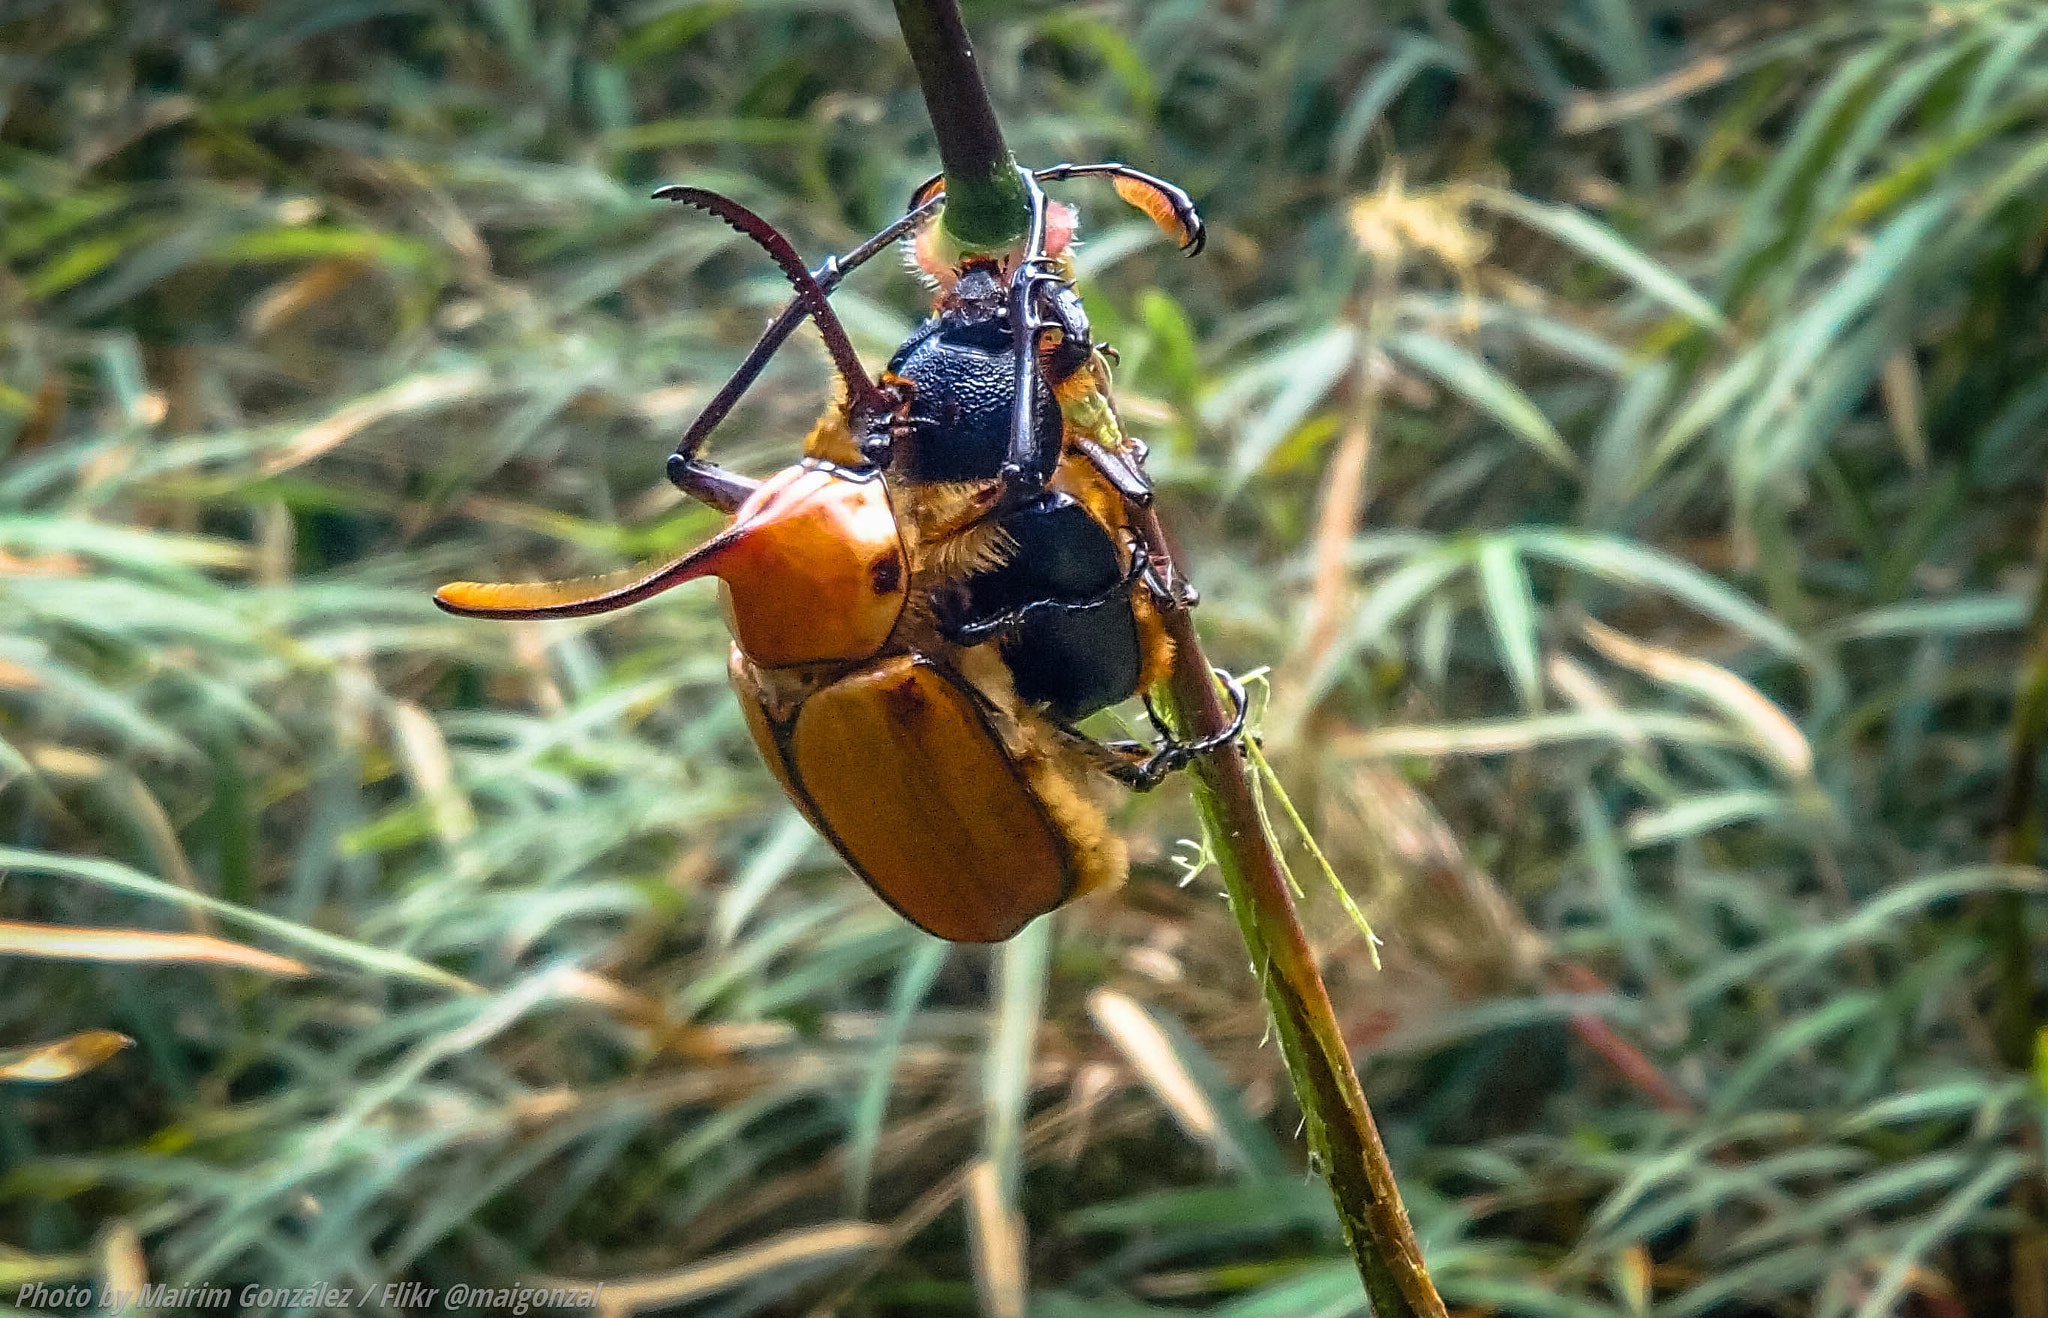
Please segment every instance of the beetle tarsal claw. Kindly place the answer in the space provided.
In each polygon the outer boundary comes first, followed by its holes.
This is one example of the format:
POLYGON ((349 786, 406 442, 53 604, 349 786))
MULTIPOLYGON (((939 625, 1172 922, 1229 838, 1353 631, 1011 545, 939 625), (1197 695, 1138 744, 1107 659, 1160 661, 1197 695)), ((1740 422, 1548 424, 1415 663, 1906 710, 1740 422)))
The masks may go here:
POLYGON ((1242 684, 1222 669, 1211 669, 1214 676, 1223 684, 1233 703, 1233 714, 1223 729, 1209 736, 1192 741, 1178 741, 1147 697, 1146 710, 1160 740, 1159 746, 1146 755, 1142 746, 1133 742, 1110 743, 1104 748, 1132 758, 1119 765, 1108 766, 1110 774, 1134 790, 1147 792, 1160 785, 1170 774, 1186 766, 1198 757, 1239 739, 1244 735, 1249 701, 1242 684))

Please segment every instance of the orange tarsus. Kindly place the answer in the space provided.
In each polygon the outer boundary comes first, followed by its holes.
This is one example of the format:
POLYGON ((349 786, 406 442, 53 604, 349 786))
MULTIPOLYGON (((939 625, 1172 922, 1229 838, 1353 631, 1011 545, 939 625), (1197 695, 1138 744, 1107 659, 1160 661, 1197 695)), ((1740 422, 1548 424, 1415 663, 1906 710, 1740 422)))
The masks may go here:
POLYGON ((1184 247, 1191 245, 1196 239, 1196 232, 1184 223, 1169 197, 1157 189, 1135 180, 1113 176, 1111 185, 1122 199, 1148 216, 1162 230, 1184 247))

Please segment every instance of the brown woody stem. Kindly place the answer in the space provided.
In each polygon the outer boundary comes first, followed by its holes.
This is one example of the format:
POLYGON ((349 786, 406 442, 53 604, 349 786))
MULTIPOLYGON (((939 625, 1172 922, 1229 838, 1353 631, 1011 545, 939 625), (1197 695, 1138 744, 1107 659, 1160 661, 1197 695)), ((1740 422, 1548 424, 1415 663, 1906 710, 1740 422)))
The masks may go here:
MULTIPOLYGON (((1191 767, 1195 802, 1256 972, 1262 981, 1313 1151, 1330 1186, 1344 1234, 1377 1318, 1446 1318, 1445 1308, 1430 1279, 1385 1151, 1294 903, 1285 871, 1257 798, 1250 765, 1241 743, 1231 742, 1197 759, 1191 767)), ((1191 740, 1213 736, 1230 721, 1189 613, 1179 608, 1165 610, 1165 624, 1176 645, 1166 709, 1173 725, 1191 740)), ((1151 546, 1174 559, 1156 512, 1148 509, 1140 525, 1151 546)))
MULTIPOLYGON (((2020 667, 2008 744, 2008 767, 1999 805, 1991 859, 2003 864, 2030 865, 2038 863, 2044 832, 2044 805, 2040 788, 2040 762, 2048 744, 2048 501, 2044 501, 2037 542, 2035 594, 2027 628, 2027 648, 2020 667)), ((2029 936, 2028 912, 2020 895, 2007 893, 1992 898, 1981 906, 1979 916, 1995 958, 1992 1031, 2004 1063, 2024 1073, 2041 1063, 2040 1050, 2048 1047, 2048 1030, 2037 1018, 2033 944, 2029 936)), ((2048 1195, 2037 1176, 2016 1185, 2011 1203, 2023 1220, 2013 1239, 2011 1312, 2029 1317, 2048 1312, 2048 1195)), ((2021 1145, 2038 1157, 2042 1140, 2038 1126, 2024 1127, 2021 1145)))
MULTIPOLYGON (((2042 843, 2044 806, 2039 788, 2039 768, 2044 749, 2048 749, 2048 502, 2043 505, 2034 599, 2027 628, 2027 645, 2016 686, 2014 711, 2008 738, 2008 765, 1999 805, 1991 858, 1997 863, 2035 865, 2042 843)), ((1999 959, 1998 990, 1994 1031, 2004 1062, 2025 1071, 2033 1061, 2035 1039, 2033 958, 2023 900, 2015 894, 1996 899, 1988 931, 1999 959)))

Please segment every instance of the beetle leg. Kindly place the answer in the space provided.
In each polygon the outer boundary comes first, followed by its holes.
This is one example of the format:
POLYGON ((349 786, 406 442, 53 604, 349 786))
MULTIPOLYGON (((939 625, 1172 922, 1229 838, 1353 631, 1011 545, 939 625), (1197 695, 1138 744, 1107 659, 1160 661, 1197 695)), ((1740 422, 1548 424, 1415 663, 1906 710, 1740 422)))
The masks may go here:
POLYGON ((1199 595, 1191 583, 1176 575, 1171 554, 1155 551, 1149 542, 1139 537, 1131 548, 1134 560, 1144 564, 1140 577, 1157 606, 1185 611, 1193 609, 1199 602, 1199 595))
POLYGON ((1198 757, 1238 739, 1243 735, 1248 708, 1248 697, 1241 683, 1220 668, 1211 670, 1224 685, 1233 702, 1233 714, 1226 726, 1215 734, 1189 742, 1179 741, 1171 732, 1147 698, 1146 703, 1147 714, 1160 738, 1160 748, 1133 770, 1131 782, 1134 790, 1147 791, 1158 785, 1171 773, 1185 766, 1198 757))
MULTIPOLYGON (((1075 448, 1105 478, 1127 504, 1141 510, 1152 502, 1152 488, 1142 469, 1144 450, 1141 442, 1133 440, 1133 451, 1130 457, 1108 450, 1094 440, 1083 437, 1076 440, 1075 448)), ((1155 551, 1142 537, 1136 537, 1129 547, 1137 574, 1157 601, 1166 606, 1191 609, 1200 601, 1191 583, 1175 579, 1169 555, 1155 551)))
POLYGON ((1076 446, 1089 463, 1104 477, 1126 503, 1142 509, 1151 503, 1153 495, 1152 487, 1140 468, 1120 454, 1111 452, 1093 439, 1082 437, 1076 441, 1076 446))
POLYGON ((1143 792, 1156 788, 1172 773, 1187 766, 1195 758, 1243 737, 1249 699, 1241 683, 1221 669, 1212 669, 1233 700, 1234 714, 1225 728, 1211 736, 1184 743, 1173 736, 1147 699, 1146 710, 1161 740, 1156 750, 1134 741, 1101 742, 1071 728, 1062 728, 1074 741, 1093 766, 1133 790, 1143 792))
POLYGON ((1107 176, 1121 198, 1147 215, 1159 227, 1177 240, 1188 256, 1198 255, 1206 246, 1206 228, 1188 194, 1176 185, 1117 162, 1085 165, 1059 164, 1036 172, 1040 181, 1053 182, 1084 176, 1107 176))
POLYGON ((1139 790, 1150 790, 1138 785, 1143 773, 1142 765, 1150 759, 1151 749, 1139 742, 1123 740, 1103 742, 1066 725, 1058 725, 1070 745, 1077 749, 1093 768, 1126 786, 1139 790))
POLYGON ((1016 503, 1040 493, 1048 482, 1059 453, 1044 454, 1037 433, 1038 344, 1045 331, 1055 326, 1040 316, 1037 306, 1041 290, 1059 279, 1045 251, 1046 197, 1029 171, 1021 171, 1030 205, 1031 217, 1026 243, 1010 284, 1010 313, 1013 339, 1015 400, 1012 413, 1012 426, 1005 462, 999 474, 1007 502, 1016 503))
POLYGON ((804 264, 791 243, 773 225, 740 203, 710 190, 684 185, 669 185, 652 194, 659 199, 672 200, 707 211, 750 238, 772 258, 794 286, 799 300, 818 327, 855 406, 882 411, 893 401, 873 383, 830 304, 824 289, 804 264))
POLYGON ((1093 596, 1079 600, 1035 600, 1013 609, 969 622, 952 624, 940 623, 940 630, 947 640, 964 647, 976 645, 1019 626, 1034 615, 1047 612, 1079 612, 1106 606, 1127 597, 1131 588, 1150 571, 1147 557, 1134 551, 1130 568, 1117 580, 1093 596))
POLYGON ((667 465, 667 477, 687 495, 724 513, 733 514, 759 486, 760 482, 702 460, 689 457, 679 452, 670 455, 667 465))
MULTIPOLYGON (((1130 458, 1110 451, 1091 439, 1083 437, 1076 442, 1077 449, 1131 507, 1142 509, 1152 502, 1152 488, 1142 469, 1145 449, 1141 441, 1133 440, 1130 458)), ((1191 609, 1199 603, 1199 596, 1192 584, 1174 577, 1170 556, 1156 551, 1141 536, 1129 546, 1135 563, 1143 563, 1144 569, 1140 576, 1155 599, 1165 606, 1191 609)))
POLYGON ((1059 331, 1061 340, 1045 354, 1043 363, 1048 382, 1055 385, 1066 381, 1092 360, 1097 348, 1093 340, 1085 308, 1069 283, 1061 281, 1054 284, 1046 300, 1050 327, 1059 331))
MULTIPOLYGON (((682 465, 672 459, 669 466, 670 479, 693 496, 702 497, 687 481, 701 464, 695 457, 712 431, 719 425, 810 311, 810 301, 800 292, 769 325, 737 369, 691 424, 675 451, 682 465)), ((828 293, 848 274, 936 213, 940 202, 934 198, 910 209, 906 214, 844 256, 829 257, 809 276, 821 293, 828 293)))
POLYGON ((907 204, 906 210, 916 210, 940 200, 943 195, 944 173, 933 173, 915 188, 907 204))
POLYGON ((1141 578, 1156 603, 1163 608, 1191 610, 1200 603, 1200 594, 1191 582, 1175 574, 1171 556, 1163 552, 1155 552, 1149 543, 1141 538, 1132 548, 1134 557, 1141 559, 1146 566, 1141 578))

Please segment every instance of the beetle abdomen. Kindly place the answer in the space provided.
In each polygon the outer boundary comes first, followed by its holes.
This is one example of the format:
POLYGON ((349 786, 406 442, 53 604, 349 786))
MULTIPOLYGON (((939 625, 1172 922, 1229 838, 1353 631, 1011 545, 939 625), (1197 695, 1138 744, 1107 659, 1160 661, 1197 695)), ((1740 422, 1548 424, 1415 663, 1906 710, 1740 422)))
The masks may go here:
POLYGON ((1010 615, 1017 620, 1000 633, 999 648, 1021 698, 1071 722, 1129 697, 1139 688, 1141 661, 1138 630, 1122 565, 1109 534, 1083 505, 1065 493, 1055 492, 1001 518, 999 525, 1017 548, 1001 566, 966 580, 964 605, 949 623, 971 625, 1010 615))
POLYGON ((1041 614, 1025 621, 1014 638, 1004 643, 1003 652, 1021 699, 1045 707, 1063 721, 1072 722, 1130 697, 1138 686, 1139 661, 1135 627, 1128 604, 1119 612, 1114 604, 1091 611, 1041 614))
POLYGON ((1073 850, 1037 799, 1020 765, 1009 755, 963 685, 932 664, 906 654, 857 671, 805 700, 774 754, 781 756, 827 837, 851 866, 894 908, 927 932, 952 941, 999 942, 1074 895, 1080 879, 1073 850))

